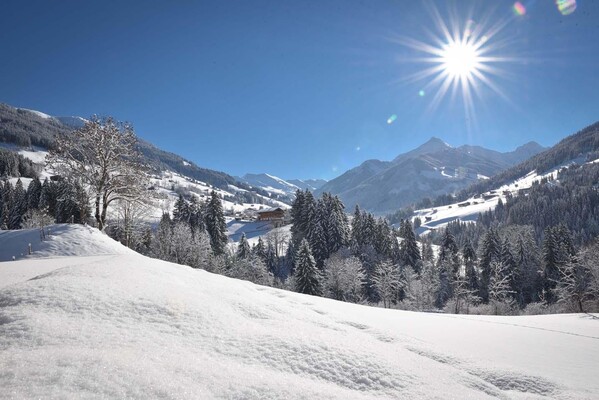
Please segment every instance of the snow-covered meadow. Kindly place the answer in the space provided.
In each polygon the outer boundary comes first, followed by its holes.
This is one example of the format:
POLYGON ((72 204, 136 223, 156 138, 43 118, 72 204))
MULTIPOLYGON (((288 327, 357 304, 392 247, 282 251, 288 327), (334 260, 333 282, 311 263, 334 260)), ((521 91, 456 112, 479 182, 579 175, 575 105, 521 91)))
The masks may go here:
MULTIPOLYGON (((53 226, 51 239, 34 245, 34 255, 0 264, 0 398, 217 398, 432 399, 487 399, 596 399, 599 392, 599 316, 567 315, 512 317, 471 316, 408 312, 361 306, 264 287, 149 258, 133 253, 105 236, 84 226, 53 226)), ((0 238, 1 254, 19 251, 24 242, 35 241, 34 231, 5 231, 0 238)))

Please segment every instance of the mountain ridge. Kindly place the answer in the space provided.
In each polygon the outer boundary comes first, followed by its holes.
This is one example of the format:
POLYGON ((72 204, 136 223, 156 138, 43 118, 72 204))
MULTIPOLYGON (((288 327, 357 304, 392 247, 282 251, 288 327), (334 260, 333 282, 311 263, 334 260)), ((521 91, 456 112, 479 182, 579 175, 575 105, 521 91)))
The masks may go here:
POLYGON ((454 147, 437 137, 433 137, 413 150, 400 154, 391 161, 383 161, 375 159, 366 160, 358 166, 347 171, 325 184, 314 193, 319 194, 326 191, 339 196, 349 209, 357 205, 369 211, 384 214, 428 196, 446 194, 459 190, 480 179, 485 179, 545 149, 536 142, 529 142, 509 152, 500 152, 479 146, 465 145, 454 147))

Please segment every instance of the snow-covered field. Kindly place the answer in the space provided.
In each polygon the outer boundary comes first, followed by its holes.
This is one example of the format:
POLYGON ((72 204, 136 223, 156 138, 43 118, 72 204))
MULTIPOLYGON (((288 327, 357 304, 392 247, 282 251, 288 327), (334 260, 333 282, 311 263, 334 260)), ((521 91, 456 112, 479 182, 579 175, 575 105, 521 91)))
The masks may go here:
MULTIPOLYGON (((34 258, 0 263, 0 398, 179 398, 202 399, 218 398, 419 399, 597 399, 599 391, 599 318, 587 315, 563 315, 524 317, 489 317, 417 313, 360 306, 268 288, 145 257, 129 251, 107 237, 83 227, 62 226, 52 227, 53 236, 34 258), (101 250, 90 256, 90 243, 95 243, 101 250)), ((28 233, 4 232, 0 239, 0 248, 21 247, 19 236, 28 233)))

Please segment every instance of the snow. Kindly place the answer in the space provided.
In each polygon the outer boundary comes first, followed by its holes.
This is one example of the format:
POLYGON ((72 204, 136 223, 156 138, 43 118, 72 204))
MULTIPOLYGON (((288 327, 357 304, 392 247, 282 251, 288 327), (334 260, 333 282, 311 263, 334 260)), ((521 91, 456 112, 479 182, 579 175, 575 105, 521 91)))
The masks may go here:
MULTIPOLYGON (((120 249, 105 236, 82 227, 64 226, 50 240, 60 242, 48 257, 0 263, 0 360, 0 385, 5 398, 147 398, 374 399, 481 399, 490 398, 513 399, 594 399, 599 391, 598 371, 599 347, 599 320, 589 315, 562 315, 519 317, 489 317, 419 313, 366 307, 264 287, 149 258, 120 249), (91 240, 110 254, 87 257, 91 240), (65 246, 76 256, 60 257, 65 246)), ((3 249, 10 237, 20 232, 6 232, 0 241, 3 249)))
POLYGON ((14 231, 0 231, 0 261, 12 260, 12 257, 23 258, 28 252, 28 244, 31 242, 33 253, 29 258, 102 255, 107 254, 128 254, 134 252, 111 239, 96 229, 88 226, 64 224, 57 224, 45 228, 47 240, 41 240, 41 234, 40 229, 26 229, 14 231))
MULTIPOLYGON (((543 174, 539 175, 536 171, 532 171, 522 177, 500 187, 471 198, 463 202, 437 207, 417 210, 414 212, 413 219, 417 217, 421 219, 422 223, 421 227, 416 230, 420 234, 425 234, 433 230, 445 227, 449 223, 458 220, 468 222, 473 222, 477 220, 479 214, 495 208, 500 199, 505 203, 509 194, 511 196, 515 196, 522 195, 521 189, 525 190, 531 188, 534 183, 539 182, 545 178, 550 178, 557 179, 559 170, 574 163, 584 163, 584 158, 578 158, 569 161, 543 174)), ((478 175, 478 179, 489 179, 482 175, 478 175)), ((442 170, 443 176, 450 176, 442 170)), ((587 163, 593 163, 599 161, 598 159, 587 163)))
POLYGON ((39 111, 28 109, 23 108, 19 108, 19 110, 21 110, 29 112, 36 115, 37 116, 44 119, 54 119, 53 117, 49 115, 39 111))
MULTIPOLYGON (((231 220, 227 222, 227 234, 230 240, 231 245, 239 241, 244 232, 249 244, 252 246, 258 243, 259 238, 262 237, 264 241, 269 234, 278 234, 279 240, 291 238, 291 225, 287 225, 279 227, 274 227, 269 221, 241 221, 231 220)), ((283 250, 287 249, 285 244, 284 248, 283 250)))
POLYGON ((33 163, 40 164, 45 164, 45 159, 48 153, 47 151, 40 149, 22 149, 18 151, 18 153, 26 158, 30 159, 33 163))

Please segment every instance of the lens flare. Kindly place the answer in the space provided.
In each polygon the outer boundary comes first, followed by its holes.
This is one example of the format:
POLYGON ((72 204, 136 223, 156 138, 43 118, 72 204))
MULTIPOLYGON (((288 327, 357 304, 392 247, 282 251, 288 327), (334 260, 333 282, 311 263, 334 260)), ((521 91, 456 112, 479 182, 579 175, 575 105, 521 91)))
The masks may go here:
POLYGON ((526 9, 524 5, 520 2, 519 1, 515 2, 512 8, 515 15, 520 16, 524 16, 526 13, 526 9))
POLYGON ((394 114, 390 116, 387 121, 387 125, 388 123, 389 125, 396 121, 397 117, 397 116, 398 115, 394 114))
POLYGON ((425 92, 424 90, 420 90, 418 93, 418 94, 420 97, 424 97, 425 96, 425 92))
POLYGON ((577 5, 575 0, 556 0, 555 2, 560 13, 565 16, 568 15, 572 14, 576 9, 577 5))

